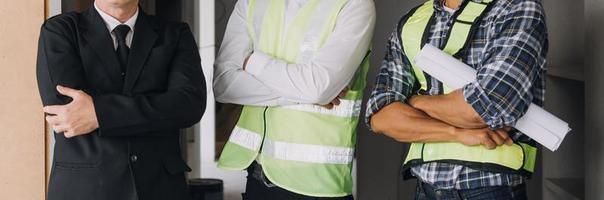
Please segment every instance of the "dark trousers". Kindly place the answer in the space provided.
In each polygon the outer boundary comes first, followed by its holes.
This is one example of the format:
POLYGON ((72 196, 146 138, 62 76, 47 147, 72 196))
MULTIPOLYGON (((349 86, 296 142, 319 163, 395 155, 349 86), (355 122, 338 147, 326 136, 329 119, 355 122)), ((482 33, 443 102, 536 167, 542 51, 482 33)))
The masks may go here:
POLYGON ((505 186, 487 187, 472 189, 464 190, 448 189, 444 190, 435 188, 428 184, 418 181, 415 200, 485 200, 527 200, 526 187, 524 184, 513 187, 505 186))
POLYGON ((291 192, 281 188, 274 185, 267 179, 262 175, 261 170, 258 165, 254 163, 247 169, 248 173, 247 180, 246 189, 244 194, 242 194, 244 200, 353 200, 353 196, 339 197, 333 198, 315 197, 307 196, 291 192))

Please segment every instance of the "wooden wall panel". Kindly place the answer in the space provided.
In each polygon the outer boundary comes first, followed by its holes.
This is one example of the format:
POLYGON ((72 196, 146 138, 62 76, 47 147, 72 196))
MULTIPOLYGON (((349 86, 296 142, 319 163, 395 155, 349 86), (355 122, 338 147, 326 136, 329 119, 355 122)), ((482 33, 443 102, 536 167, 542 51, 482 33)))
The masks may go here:
POLYGON ((44 122, 40 100, 37 90, 35 75, 35 68, 38 36, 40 27, 45 15, 45 0, 0 0, 0 199, 39 200, 44 199, 45 189, 45 139, 44 122))

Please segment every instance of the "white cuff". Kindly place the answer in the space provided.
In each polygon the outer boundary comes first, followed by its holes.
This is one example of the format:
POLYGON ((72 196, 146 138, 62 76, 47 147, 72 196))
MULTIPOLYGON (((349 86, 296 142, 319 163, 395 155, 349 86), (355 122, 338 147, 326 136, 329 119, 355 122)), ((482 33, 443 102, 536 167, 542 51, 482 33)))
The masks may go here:
POLYGON ((246 67, 245 71, 249 73, 254 76, 257 76, 261 74, 272 58, 261 52, 254 52, 249 58, 246 67))

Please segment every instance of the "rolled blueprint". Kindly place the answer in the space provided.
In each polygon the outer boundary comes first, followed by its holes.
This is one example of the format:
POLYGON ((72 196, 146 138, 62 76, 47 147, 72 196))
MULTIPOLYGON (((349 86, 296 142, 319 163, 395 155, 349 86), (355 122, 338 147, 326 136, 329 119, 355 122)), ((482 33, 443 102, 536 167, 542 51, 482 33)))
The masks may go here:
MULTIPOLYGON (((425 45, 423 49, 418 53, 414 62, 421 69, 433 77, 439 80, 452 89, 458 89, 471 82, 476 79, 476 70, 462 62, 449 55, 437 48, 430 45, 425 45)), ((552 151, 557 150, 567 134, 571 130, 568 124, 535 104, 531 104, 528 109, 525 115, 519 119, 514 127, 529 137, 552 151)))

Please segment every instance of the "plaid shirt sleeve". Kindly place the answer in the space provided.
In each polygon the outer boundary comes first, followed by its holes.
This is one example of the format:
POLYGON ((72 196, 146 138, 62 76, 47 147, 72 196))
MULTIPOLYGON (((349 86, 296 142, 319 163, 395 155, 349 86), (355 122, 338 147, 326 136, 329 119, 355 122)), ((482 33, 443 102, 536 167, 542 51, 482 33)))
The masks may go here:
POLYGON ((515 125, 516 121, 525 114, 533 99, 533 86, 542 74, 538 72, 545 70, 545 57, 547 49, 547 32, 541 4, 531 1, 525 1, 512 7, 509 13, 500 17, 494 25, 494 39, 487 45, 484 60, 478 69, 477 80, 463 87, 464 97, 484 120, 488 126, 494 129, 515 125))
POLYGON ((394 102, 405 102, 412 92, 416 79, 412 71, 411 66, 407 59, 405 59, 399 39, 398 28, 395 28, 390 37, 387 46, 386 54, 376 78, 376 83, 368 101, 365 122, 371 130, 370 117, 384 107, 394 102))

